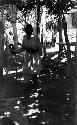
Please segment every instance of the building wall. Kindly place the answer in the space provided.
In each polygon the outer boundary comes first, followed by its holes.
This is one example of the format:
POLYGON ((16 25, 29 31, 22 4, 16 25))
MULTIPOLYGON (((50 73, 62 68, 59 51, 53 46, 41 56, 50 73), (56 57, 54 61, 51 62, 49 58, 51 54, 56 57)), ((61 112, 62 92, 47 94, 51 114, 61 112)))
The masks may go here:
POLYGON ((65 15, 67 23, 67 29, 70 30, 68 29, 73 29, 77 28, 77 9, 72 9, 68 12, 69 13, 65 15))
POLYGON ((67 23, 68 37, 70 42, 76 42, 76 36, 77 32, 76 34, 77 30, 77 9, 72 9, 68 12, 69 13, 65 15, 67 23))

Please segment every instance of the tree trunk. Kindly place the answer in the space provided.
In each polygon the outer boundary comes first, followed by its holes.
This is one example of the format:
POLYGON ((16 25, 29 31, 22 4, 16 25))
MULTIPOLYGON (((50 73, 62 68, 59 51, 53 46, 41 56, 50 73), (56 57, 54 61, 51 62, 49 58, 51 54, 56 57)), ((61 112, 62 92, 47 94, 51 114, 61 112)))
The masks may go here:
MULTIPOLYGON (((4 52, 4 30, 3 19, 2 12, 0 12, 0 93, 1 91, 2 86, 3 88, 3 81, 4 83, 3 78, 3 74, 4 60, 5 57, 4 52)), ((1 97, 1 93, 0 94, 0 99, 1 97)))
POLYGON ((2 13, 0 11, 0 70, 1 68, 0 72, 0 76, 3 76, 3 72, 4 60, 4 27, 3 22, 2 13))
POLYGON ((37 0, 37 20, 36 24, 37 28, 36 26, 37 32, 37 36, 39 32, 39 24, 40 12, 40 0, 37 0))
POLYGON ((14 35, 14 48, 17 49, 18 47, 18 37, 17 32, 16 23, 12 22, 13 31, 14 35))
MULTIPOLYGON (((59 42, 61 43, 63 41, 62 38, 62 14, 59 14, 59 42)), ((61 53, 63 49, 62 45, 59 45, 59 58, 61 55, 61 53)))
POLYGON ((45 56, 46 54, 46 49, 45 38, 44 37, 46 33, 46 17, 45 19, 46 15, 46 8, 42 7, 41 10, 42 10, 41 14, 42 12, 41 16, 41 20, 40 23, 41 21, 41 26, 40 35, 41 39, 42 51, 42 56, 45 56))
POLYGON ((11 21, 13 29, 14 37, 14 46, 16 50, 18 47, 18 38, 16 25, 17 12, 17 8, 16 5, 12 5, 12 16, 11 14, 12 18, 11 16, 11 21))
POLYGON ((71 57, 70 44, 68 39, 67 30, 67 23, 65 19, 65 16, 63 14, 63 18, 62 23, 64 24, 62 24, 64 31, 65 40, 67 47, 67 54, 66 52, 67 56, 67 70, 66 70, 68 74, 68 76, 71 72, 71 57))
POLYGON ((71 68, 74 68, 73 78, 74 90, 74 98, 75 110, 74 123, 74 125, 77 125, 77 30, 76 33, 76 44, 75 49, 74 62, 74 67, 71 68))
POLYGON ((63 27, 64 31, 65 39, 67 46, 67 59, 69 63, 71 59, 71 58, 70 45, 68 44, 70 44, 68 39, 67 30, 67 23, 65 19, 65 16, 63 14, 63 27))
POLYGON ((38 35, 39 31, 39 23, 40 11, 40 2, 41 1, 37 0, 35 12, 35 17, 34 30, 34 35, 38 35))

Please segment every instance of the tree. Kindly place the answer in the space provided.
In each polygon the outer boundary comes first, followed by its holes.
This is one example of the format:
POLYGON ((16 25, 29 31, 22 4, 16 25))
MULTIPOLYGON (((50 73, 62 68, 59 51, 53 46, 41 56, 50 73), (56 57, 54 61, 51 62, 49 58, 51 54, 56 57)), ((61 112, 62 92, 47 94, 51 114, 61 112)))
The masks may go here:
MULTIPOLYGON (((4 27, 3 20, 3 16, 2 12, 4 11, 0 12, 0 91, 1 91, 2 86, 4 82, 3 79, 3 74, 4 60, 4 56, 5 58, 4 51, 4 27)), ((0 94, 0 100, 1 98, 1 92, 0 94)))
MULTIPOLYGON (((44 5, 49 9, 49 13, 52 14, 56 15, 57 17, 58 22, 59 36, 59 42, 62 42, 62 15, 67 13, 67 11, 68 11, 75 6, 76 2, 71 0, 50 0, 46 1, 48 0, 43 0, 42 5, 44 5)), ((65 32, 66 42, 66 44, 68 40, 67 39, 67 35, 66 34, 68 33, 65 32)), ((62 51, 62 47, 59 47, 59 51, 62 51)), ((69 57, 68 56, 68 58, 69 58, 69 57)))
POLYGON ((14 46, 16 50, 18 47, 18 38, 16 25, 17 17, 17 9, 16 5, 13 4, 11 7, 12 11, 11 14, 12 12, 11 17, 11 21, 13 29, 14 37, 14 46))
MULTIPOLYGON (((16 26, 17 14, 17 9, 22 10, 23 10, 24 7, 25 9, 25 2, 24 2, 21 0, 16 1, 18 0, 4 0, 0 2, 0 5, 4 6, 5 4, 9 4, 9 6, 11 9, 11 19, 10 20, 12 24, 13 28, 14 37, 14 41, 15 49, 17 49, 18 43, 17 30, 16 26)), ((10 16, 8 15, 7 15, 8 17, 10 16)), ((9 14, 9 13, 8 12, 8 14, 9 14)))
POLYGON ((62 26, 64 30, 65 39, 67 47, 67 57, 68 65, 70 63, 71 59, 70 44, 68 39, 67 30, 67 23, 65 19, 65 16, 63 14, 62 22, 62 26))

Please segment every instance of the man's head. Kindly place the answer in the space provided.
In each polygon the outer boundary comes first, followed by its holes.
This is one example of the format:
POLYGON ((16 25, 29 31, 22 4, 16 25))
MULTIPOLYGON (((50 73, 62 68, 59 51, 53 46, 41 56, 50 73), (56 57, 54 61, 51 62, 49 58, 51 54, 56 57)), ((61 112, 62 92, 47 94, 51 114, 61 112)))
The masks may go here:
POLYGON ((33 31, 33 28, 31 24, 27 24, 25 28, 24 28, 27 35, 31 35, 33 31))

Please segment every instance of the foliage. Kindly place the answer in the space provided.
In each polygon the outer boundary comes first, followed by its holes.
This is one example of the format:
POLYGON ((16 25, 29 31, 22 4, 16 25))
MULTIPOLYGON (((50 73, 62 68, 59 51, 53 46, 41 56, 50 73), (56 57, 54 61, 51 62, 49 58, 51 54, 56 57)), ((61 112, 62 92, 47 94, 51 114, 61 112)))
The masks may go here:
POLYGON ((51 13, 56 14, 58 15, 60 13, 67 13, 67 11, 74 7, 76 4, 76 2, 71 0, 44 0, 42 3, 42 5, 45 5, 48 9, 49 7, 49 13, 53 12, 51 13))
POLYGON ((48 9, 49 7, 49 12, 51 12, 55 14, 59 14, 60 12, 64 13, 65 12, 66 13, 69 9, 73 8, 76 3, 75 1, 69 0, 2 0, 0 3, 0 5, 9 4, 13 4, 17 5, 17 7, 20 11, 24 9, 24 11, 31 10, 33 9, 31 8, 35 8, 35 6, 37 3, 38 1, 40 5, 41 6, 45 5, 48 9))
POLYGON ((28 2, 26 2, 26 4, 25 11, 30 10, 32 10, 32 8, 35 8, 36 2, 35 0, 28 0, 28 2))
POLYGON ((2 5, 7 4, 12 4, 16 5, 19 10, 22 10, 25 6, 25 2, 24 2, 21 0, 2 0, 0 3, 0 5, 4 6, 2 5))

